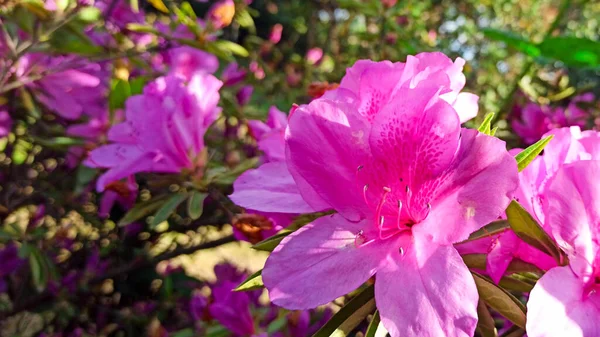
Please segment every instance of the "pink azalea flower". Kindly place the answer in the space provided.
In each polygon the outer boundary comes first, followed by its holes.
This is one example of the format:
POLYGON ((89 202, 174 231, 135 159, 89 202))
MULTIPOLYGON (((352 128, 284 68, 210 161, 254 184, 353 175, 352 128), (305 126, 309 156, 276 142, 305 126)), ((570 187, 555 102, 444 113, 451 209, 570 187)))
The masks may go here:
POLYGON ((217 105, 220 97, 218 91, 223 83, 211 75, 201 72, 193 75, 190 81, 186 83, 183 79, 173 75, 159 78, 147 85, 142 94, 130 97, 126 103, 126 121, 113 126, 107 136, 112 143, 93 150, 85 164, 91 167, 109 168, 110 169, 97 180, 97 191, 103 191, 108 184, 139 172, 178 173, 185 169, 193 170, 204 163, 199 162, 204 145, 204 133, 221 112, 217 105))
POLYGON ((273 43, 273 44, 277 44, 281 39, 282 34, 283 30, 283 26, 281 24, 277 23, 272 27, 269 38, 269 41, 273 43))
POLYGON ((238 104, 243 106, 244 105, 248 104, 250 100, 254 89, 252 85, 246 85, 241 88, 240 88, 236 94, 236 98, 238 102, 238 104))
POLYGON ((312 65, 316 65, 322 59, 323 55, 323 50, 320 48, 311 48, 311 49, 307 51, 306 58, 307 62, 312 65))
POLYGON ((462 72, 465 61, 459 57, 454 62, 442 53, 436 52, 433 53, 421 53, 415 56, 408 56, 406 63, 399 62, 393 63, 388 61, 380 62, 375 62, 367 60, 361 60, 347 70, 347 74, 342 80, 338 89, 327 92, 323 97, 335 97, 341 92, 348 90, 358 97, 359 112, 370 120, 377 114, 382 107, 395 98, 402 88, 413 88, 417 86, 426 86, 430 83, 439 83, 442 99, 451 104, 458 114, 461 124, 475 117, 478 111, 478 96, 460 91, 465 87, 466 79, 462 72), (382 78, 383 74, 387 75, 382 78))
POLYGON ((209 53, 187 46, 175 48, 170 50, 168 54, 169 58, 168 62, 171 67, 171 72, 180 76, 187 81, 190 80, 195 72, 200 71, 212 74, 218 69, 219 65, 217 57, 209 53))
POLYGON ((227 65, 223 71, 221 75, 221 79, 225 86, 231 86, 237 84, 243 80, 246 75, 246 71, 243 69, 238 67, 238 65, 235 61, 227 65))
MULTIPOLYGON (((544 134, 553 129, 571 126, 577 126, 584 127, 586 123, 586 114, 573 103, 567 109, 560 107, 541 106, 533 103, 529 103, 522 109, 519 119, 514 119, 511 123, 513 129, 518 136, 522 138, 525 144, 532 144, 541 138, 544 134)), ((573 102, 578 102, 578 99, 573 102)))
POLYGON ((9 113, 5 107, 0 107, 0 138, 7 136, 10 132, 12 128, 12 118, 11 118, 9 113))
MULTIPOLYGON (((472 276, 452 244, 466 239, 471 232, 496 219, 502 214, 518 184, 515 160, 508 154, 502 141, 461 127, 457 112, 446 100, 453 87, 440 54, 422 54, 403 64, 361 61, 349 70, 340 87, 306 106, 300 106, 291 115, 286 133, 286 162, 296 184, 279 186, 271 174, 255 184, 264 187, 247 198, 242 205, 268 199, 271 210, 305 213, 301 208, 307 203, 315 210, 334 209, 337 214, 320 218, 286 237, 268 258, 262 276, 273 303, 291 309, 305 309, 322 305, 354 290, 375 274, 375 298, 384 325, 392 336, 472 336, 476 325, 478 296, 472 276), (294 190, 299 190, 301 199, 296 197, 294 190)), ((262 168, 276 163, 266 163, 262 168)))
MULTIPOLYGON (((582 131, 576 126, 568 128, 555 129, 543 136, 554 135, 552 140, 545 149, 543 155, 538 157, 523 171, 519 175, 520 183, 515 195, 516 200, 520 202, 527 211, 531 213, 538 222, 543 225, 545 220, 545 214, 543 210, 543 205, 545 197, 545 189, 548 182, 563 165, 583 160, 600 159, 600 133, 593 131, 582 131)), ((511 261, 516 258, 534 265, 543 270, 547 270, 556 266, 556 262, 549 256, 532 247, 521 240, 510 230, 492 239, 488 247, 478 253, 488 253, 487 262, 487 270, 490 276, 495 282, 499 282, 511 261)), ((519 153, 517 149, 513 154, 519 153)), ((459 248, 462 252, 464 247, 459 248)))
POLYGON ((527 327, 528 336, 533 337, 574 336, 573 337, 600 336, 600 276, 600 213, 600 188, 596 182, 600 172, 600 161, 580 161, 559 169, 555 176, 549 183, 545 193, 544 211, 546 215, 546 227, 550 229, 560 247, 567 253, 570 262, 569 266, 556 267, 547 272, 537 283, 531 293, 528 304, 527 327))
POLYGON ((272 106, 269 111, 266 123, 258 120, 252 120, 248 122, 248 125, 252 134, 257 141, 259 149, 264 153, 263 160, 264 162, 277 161, 281 161, 285 159, 285 144, 284 137, 285 129, 287 126, 287 115, 276 107, 272 106))
POLYGON ((108 73, 100 65, 72 56, 56 57, 40 54, 28 54, 20 59, 16 72, 17 76, 26 81, 31 76, 42 75, 41 79, 29 83, 28 87, 36 92, 36 98, 47 107, 62 117, 68 119, 77 119, 83 114, 94 116, 102 115, 106 110, 106 97, 108 90, 108 73))

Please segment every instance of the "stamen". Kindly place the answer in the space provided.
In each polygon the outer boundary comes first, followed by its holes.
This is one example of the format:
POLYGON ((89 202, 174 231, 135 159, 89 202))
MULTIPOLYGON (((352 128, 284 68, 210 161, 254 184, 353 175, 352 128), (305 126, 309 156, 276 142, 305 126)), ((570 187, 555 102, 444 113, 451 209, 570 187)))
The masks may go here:
POLYGON ((392 190, 388 187, 383 186, 383 191, 384 191, 376 209, 376 218, 379 222, 379 229, 381 230, 383 225, 384 219, 384 218, 381 214, 383 206, 385 202, 385 199, 387 195, 392 190))
POLYGON ((398 200, 398 207, 397 224, 397 228, 400 229, 401 229, 400 224, 400 219, 402 207, 403 205, 401 200, 398 200))
POLYGON ((363 187, 363 198, 366 205, 369 206, 369 203, 367 197, 367 192, 369 185, 367 184, 366 183, 363 187))

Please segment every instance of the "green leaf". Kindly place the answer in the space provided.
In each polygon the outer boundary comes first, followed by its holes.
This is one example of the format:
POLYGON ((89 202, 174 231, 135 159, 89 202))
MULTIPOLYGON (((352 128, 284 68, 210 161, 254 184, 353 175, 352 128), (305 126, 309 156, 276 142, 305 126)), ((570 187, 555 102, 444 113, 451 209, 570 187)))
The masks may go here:
POLYGON ((490 237, 503 232, 510 228, 510 224, 505 220, 498 220, 491 223, 487 225, 472 233, 466 241, 471 241, 480 239, 486 237, 490 237))
POLYGON ((269 336, 272 335, 286 327, 288 320, 287 316, 283 316, 276 319, 270 323, 267 327, 267 332, 269 336))
POLYGON ((487 255, 485 254, 465 254, 461 256, 465 264, 468 268, 473 269, 486 270, 487 265, 486 267, 487 255))
POLYGON ((187 206, 187 212, 189 217, 194 220, 198 219, 202 215, 203 211, 204 202, 208 195, 208 193, 199 192, 197 191, 193 191, 188 199, 187 206))
POLYGON ((195 12, 189 2, 185 1, 187 2, 183 2, 180 6, 180 8, 182 11, 184 13, 189 17, 195 21, 197 20, 197 16, 195 12))
POLYGON ((169 13, 169 11, 168 9, 162 0, 147 0, 148 4, 149 3, 155 8, 160 11, 164 13, 169 13))
POLYGON ((236 291, 249 291, 263 288, 264 286, 262 279, 262 270, 259 270, 251 275, 233 290, 236 291))
POLYGON ((99 8, 91 6, 87 6, 79 10, 77 17, 77 19, 86 23, 92 23, 96 22, 100 19, 101 15, 101 12, 99 8))
POLYGON ((234 42, 226 40, 217 40, 219 41, 214 41, 213 44, 216 48, 226 53, 232 55, 230 54, 236 55, 242 57, 248 57, 249 55, 248 51, 242 46, 234 42))
POLYGON ((507 32, 499 30, 488 28, 484 28, 482 31, 487 38, 498 41, 504 42, 508 46, 512 47, 530 56, 535 57, 539 56, 541 52, 539 48, 534 43, 515 34, 511 32, 507 32))
POLYGON ((113 79, 111 85, 111 89, 109 93, 109 107, 110 111, 115 111, 116 109, 123 108, 126 100, 131 96, 131 88, 129 82, 125 80, 121 79, 113 79))
POLYGON ((533 288, 535 284, 534 283, 526 282, 522 280, 516 279, 512 277, 502 277, 498 285, 504 289, 511 291, 514 291, 526 293, 530 292, 533 288))
POLYGON ((369 324, 365 334, 365 337, 373 337, 386 336, 387 332, 383 326, 381 322, 380 315, 378 310, 376 310, 373 316, 373 318, 369 324))
POLYGON ((478 303, 477 311, 478 315, 478 321, 476 330, 481 337, 497 337, 497 330, 495 326, 495 322, 489 310, 484 302, 480 299, 478 303))
POLYGON ((537 222, 517 201, 513 200, 509 205, 506 211, 507 217, 511 227, 517 236, 530 245, 555 258, 559 263, 561 260, 561 252, 560 250, 554 241, 540 226, 537 222))
POLYGON ((171 214, 175 211, 180 204, 188 198, 188 193, 175 193, 159 208, 151 222, 149 227, 153 228, 164 221, 168 219, 171 214))
POLYGON ((32 279, 34 286, 38 292, 42 292, 46 287, 49 277, 48 271, 45 260, 41 252, 37 247, 33 247, 29 255, 29 261, 32 279))
POLYGON ((187 329, 180 330, 170 334, 170 336, 175 337, 192 337, 196 336, 196 335, 195 331, 191 328, 185 328, 187 329))
POLYGON ((239 10, 241 11, 236 11, 234 18, 234 22, 235 20, 240 26, 249 30, 252 32, 255 31, 255 26, 253 18, 247 10, 239 10))
POLYGON ((485 118, 481 125, 479 126, 478 131, 487 135, 491 135, 491 123, 495 115, 494 113, 488 113, 485 117, 485 118))
POLYGON ((557 36, 553 37, 548 37, 538 46, 543 57, 560 61, 569 66, 591 66, 595 67, 600 65, 600 43, 589 39, 566 36, 557 36))
POLYGON ((168 195, 162 195, 162 196, 154 198, 144 202, 139 203, 129 210, 118 223, 118 226, 125 226, 140 219, 149 215, 155 212, 161 206, 168 195))
POLYGON ((374 295, 374 286, 370 285, 353 298, 342 308, 312 336, 315 337, 346 336, 371 313, 376 309, 374 295))
POLYGON ((472 272, 480 297, 487 305, 518 326, 524 328, 526 320, 526 308, 520 301, 511 294, 496 285, 490 280, 475 272, 472 272))
POLYGON ((80 164, 76 172, 76 181, 74 191, 74 193, 78 195, 82 193, 86 188, 90 182, 94 179, 98 171, 97 169, 91 168, 80 164))
POLYGON ((496 133, 498 129, 497 125, 496 127, 495 127, 491 130, 489 135, 491 136, 495 136, 496 133))
POLYGON ((253 245, 252 248, 256 250, 263 251, 272 252, 283 239, 292 233, 294 232, 290 230, 283 230, 275 235, 268 238, 253 245))
POLYGON ((520 172, 524 170, 542 151, 545 147, 552 139, 554 136, 553 134, 542 139, 530 146, 525 149, 515 156, 518 166, 518 171, 520 172))
POLYGON ((47 139, 32 136, 35 142, 46 147, 54 149, 62 149, 67 148, 73 146, 80 146, 85 144, 84 140, 79 138, 65 137, 60 136, 58 137, 47 139))
POLYGON ((151 33, 155 34, 159 32, 153 27, 149 25, 130 23, 126 25, 126 29, 133 32, 146 33, 151 33))

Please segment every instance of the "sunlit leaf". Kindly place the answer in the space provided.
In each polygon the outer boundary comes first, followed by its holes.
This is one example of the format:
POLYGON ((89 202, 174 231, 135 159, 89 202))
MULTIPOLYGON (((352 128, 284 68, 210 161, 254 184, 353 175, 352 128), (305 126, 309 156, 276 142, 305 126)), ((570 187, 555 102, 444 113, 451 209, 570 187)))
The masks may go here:
POLYGON ((370 285, 353 298, 342 308, 312 336, 315 337, 346 336, 371 313, 375 310, 374 286, 370 285))
POLYGON ((128 81, 121 79, 113 79, 111 84, 111 88, 109 94, 109 109, 112 111, 124 107, 125 102, 127 98, 131 96, 131 88, 128 81))
POLYGON ((249 55, 248 51, 242 46, 234 42, 226 40, 217 40, 219 41, 215 41, 211 44, 213 45, 218 49, 224 52, 242 57, 248 57, 249 55))
POLYGON ((516 234, 525 242, 556 259, 556 261, 561 261, 561 255, 560 250, 554 241, 541 227, 537 222, 517 201, 513 200, 509 205, 506 211, 507 217, 511 227, 516 234))
POLYGON ((208 195, 208 193, 193 191, 188 199, 187 206, 187 212, 189 217, 194 220, 199 219, 203 212, 204 202, 208 195))
POLYGON ((185 201, 188 197, 188 193, 175 193, 158 209, 151 222, 149 227, 153 228, 164 221, 168 219, 171 214, 176 210, 179 205, 185 201))
POLYGON ((155 8, 160 11, 164 13, 169 13, 169 11, 167 7, 162 0, 147 0, 148 4, 149 3, 155 8))
POLYGON ((383 337, 387 335, 387 331, 383 326, 381 322, 380 315, 378 310, 376 310, 372 320, 370 322, 365 334, 365 337, 383 337))
POLYGON ((495 235, 503 232, 510 228, 510 224, 505 220, 498 220, 491 223, 487 225, 472 233, 466 241, 471 241, 476 240, 487 237, 491 237, 495 235))
POLYGON ((252 248, 257 250, 270 252, 273 251, 282 240, 293 232, 294 231, 288 230, 283 230, 283 231, 264 240, 259 242, 252 246, 252 248))
POLYGON ((92 23, 96 22, 100 19, 101 15, 101 12, 99 8, 92 6, 86 6, 88 7, 84 7, 78 11, 77 19, 86 23, 92 23))
POLYGON ((480 297, 487 305, 518 326, 524 328, 526 320, 526 308, 520 301, 511 294, 496 285, 490 280, 475 272, 472 272, 480 297))
POLYGON ((262 279, 262 270, 259 270, 248 277, 239 285, 233 290, 236 291, 249 291, 263 288, 264 286, 262 279))
POLYGON ((523 171, 538 155, 542 152, 545 147, 552 139, 555 135, 551 135, 544 138, 530 146, 525 149, 515 156, 516 162, 517 160, 518 168, 519 172, 523 171))
POLYGON ((495 115, 494 113, 488 113, 485 117, 485 118, 481 125, 479 126, 478 131, 487 135, 491 135, 491 123, 495 115))

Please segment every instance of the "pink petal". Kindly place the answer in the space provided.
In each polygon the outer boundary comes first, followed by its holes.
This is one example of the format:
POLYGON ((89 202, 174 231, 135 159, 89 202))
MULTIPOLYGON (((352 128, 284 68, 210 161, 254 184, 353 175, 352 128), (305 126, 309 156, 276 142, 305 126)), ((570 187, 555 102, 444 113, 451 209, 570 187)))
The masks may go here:
POLYGON ((331 301, 356 289, 376 272, 379 266, 393 245, 393 240, 388 240, 384 243, 376 241, 357 247, 355 240, 359 231, 367 226, 366 222, 351 223, 338 214, 323 217, 303 227, 284 239, 268 258, 262 276, 265 285, 269 291, 270 299, 275 304, 290 309, 302 309, 313 308, 331 301))
POLYGON ((451 246, 437 246, 427 242, 420 243, 416 242, 412 247, 408 247, 402 256, 397 251, 387 265, 377 272, 375 286, 375 299, 384 326, 392 337, 440 337, 455 336, 468 337, 473 336, 477 320, 477 311, 478 293, 472 276, 456 250, 451 246))
POLYGON ((97 148, 90 152, 86 165, 90 167, 99 167, 108 168, 117 166, 123 163, 123 162, 139 156, 143 153, 136 145, 114 144, 109 144, 97 148))
POLYGON ((304 196, 306 201, 315 208, 324 206, 322 201, 313 199, 314 193, 349 220, 358 220, 364 217, 369 212, 363 199, 362 192, 363 187, 357 180, 357 168, 366 163, 366 159, 369 155, 368 137, 369 127, 366 120, 362 119, 351 105, 340 102, 334 102, 327 99, 317 99, 307 106, 299 106, 290 118, 286 138, 288 167, 294 178, 300 187, 300 193, 304 196))
POLYGON ((567 254, 575 272, 580 276, 589 274, 595 258, 600 249, 599 245, 600 203, 600 187, 596 182, 600 174, 600 161, 581 161, 562 167, 556 174, 549 184, 545 192, 545 198, 544 211, 546 215, 546 226, 551 229, 553 235, 559 245, 567 254))
POLYGON ((492 244, 492 249, 488 254, 486 264, 487 264, 486 269, 490 277, 495 283, 499 283, 500 280, 504 275, 508 266, 512 261, 515 254, 521 242, 521 241, 512 230, 508 230, 500 235, 492 244))
POLYGON ((280 131, 274 131, 263 137, 263 139, 258 142, 258 147, 265 155, 268 161, 285 161, 285 148, 284 131, 282 130, 280 131))
POLYGON ((550 270, 539 280, 531 292, 529 297, 526 329, 528 337, 585 337, 600 336, 600 309, 598 305, 600 298, 598 293, 588 297, 584 290, 584 285, 568 267, 558 267, 550 270))
POLYGON ((431 203, 431 211, 425 220, 413 228, 414 236, 423 235, 440 244, 452 244, 467 239, 469 234, 501 216, 508 205, 518 184, 518 178, 516 161, 505 149, 505 143, 499 139, 482 134, 475 130, 463 129, 460 145, 452 166, 433 184, 438 184, 436 194, 431 203))
POLYGON ((379 180, 385 185, 400 179, 412 189, 417 190, 425 180, 433 178, 447 168, 453 159, 459 143, 460 127, 459 121, 455 111, 445 102, 437 96, 437 89, 403 89, 383 109, 374 119, 369 141, 374 156, 377 161, 376 167, 366 167, 367 173, 380 178, 373 177, 371 181, 379 180))
POLYGON ((262 165, 256 169, 249 170, 242 174, 234 183, 234 193, 230 195, 230 199, 239 205, 246 208, 263 212, 276 213, 290 213, 295 214, 315 212, 315 211, 302 197, 297 186, 288 170, 286 162, 270 162, 262 165))
POLYGON ((469 93, 459 93, 456 99, 452 105, 455 110, 459 116, 461 124, 466 122, 466 121, 470 120, 476 116, 478 112, 479 108, 478 102, 479 96, 469 93))

